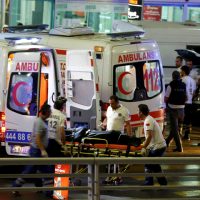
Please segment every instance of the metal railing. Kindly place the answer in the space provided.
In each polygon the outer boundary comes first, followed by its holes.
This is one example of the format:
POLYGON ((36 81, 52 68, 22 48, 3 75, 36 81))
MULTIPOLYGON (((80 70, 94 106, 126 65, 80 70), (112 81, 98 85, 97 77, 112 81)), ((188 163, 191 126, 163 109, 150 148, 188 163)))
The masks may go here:
MULTIPOLYGON (((158 189, 167 190, 200 190, 200 185, 198 186, 136 186, 138 185, 130 186, 99 186, 99 177, 118 176, 119 176, 119 174, 115 173, 109 173, 111 174, 105 173, 100 173, 99 171, 99 167, 100 165, 111 164, 131 164, 136 165, 143 164, 151 164, 182 165, 186 165, 190 164, 199 165, 200 163, 200 158, 196 157, 190 158, 192 157, 163 157, 159 158, 141 157, 130 158, 126 157, 128 158, 95 158, 94 181, 94 200, 99 200, 100 198, 100 191, 103 190, 136 190, 160 190, 158 189)), ((165 176, 167 177, 171 176, 175 177, 186 176, 200 176, 200 173, 192 173, 194 172, 188 173, 167 173, 163 172, 165 173, 156 173, 156 177, 161 177, 165 176)), ((120 173, 120 178, 121 177, 136 177, 140 176, 144 177, 147 176, 151 176, 152 178, 152 173, 120 173)), ((166 198, 158 198, 161 199, 166 200, 166 198)), ((176 198, 170 198, 174 200, 176 198)), ((184 198, 178 198, 179 200, 184 198)), ((147 200, 149 198, 144 198, 147 200)))
MULTIPOLYGON (((88 173, 78 174, 29 174, 0 174, 0 178, 19 178, 17 177, 26 178, 32 178, 53 177, 88 177, 88 186, 68 187, 56 187, 56 190, 88 190, 88 199, 100 200, 100 191, 103 190, 143 190, 141 189, 150 190, 154 189, 171 190, 200 190, 200 186, 193 186, 189 185, 185 186, 140 186, 136 185, 130 186, 99 186, 99 177, 115 176, 119 176, 119 174, 115 173, 110 174, 106 173, 100 173, 99 168, 100 165, 113 164, 126 164, 128 163, 134 165, 152 164, 179 165, 200 165, 200 158, 196 157, 171 157, 153 158, 141 157, 129 158, 131 157, 123 158, 69 158, 65 158, 2 158, 0 161, 0 165, 39 165, 66 164, 74 165, 81 164, 88 165, 88 173)), ((165 176, 167 177, 200 176, 200 173, 197 172, 185 173, 178 172, 174 173, 167 173, 156 173, 156 177, 161 177, 165 176)), ((32 190, 34 191, 39 190, 43 191, 50 190, 55 190, 55 187, 23 187, 21 188, 17 188, 18 191, 27 191, 32 190)), ((152 176, 152 173, 120 173, 120 177, 139 177, 152 176)), ((2 191, 13 191, 13 187, 5 187, 0 189, 0 193, 2 191)), ((165 198, 158 198, 163 200, 167 198, 165 198)), ((185 198, 178 198, 179 200, 185 198)), ((174 200, 176 198, 170 198, 174 200)))
MULTIPOLYGON (((1 158, 0 161, 0 165, 46 165, 67 164, 74 165, 81 164, 88 165, 88 173, 80 174, 28 174, 0 174, 0 178, 35 178, 62 177, 88 177, 88 186, 70 187, 25 187, 17 188, 17 191, 31 191, 29 190, 36 191, 52 191, 56 189, 57 190, 87 190, 88 192, 88 199, 93 199, 93 185, 94 187, 93 181, 94 177, 93 179, 94 171, 93 173, 94 158, 71 158, 65 157, 67 158, 1 158)), ((0 187, 0 192, 3 191, 13 191, 16 190, 12 187, 0 187)))

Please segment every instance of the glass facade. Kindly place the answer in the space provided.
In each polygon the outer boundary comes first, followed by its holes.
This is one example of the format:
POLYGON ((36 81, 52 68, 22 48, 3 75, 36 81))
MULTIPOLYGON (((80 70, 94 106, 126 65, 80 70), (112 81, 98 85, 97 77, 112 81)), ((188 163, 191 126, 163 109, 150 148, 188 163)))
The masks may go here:
POLYGON ((197 21, 195 22, 200 23, 200 5, 199 7, 195 7, 191 6, 190 8, 190 5, 187 9, 187 20, 197 21))
POLYGON ((163 5, 165 6, 159 5, 160 6, 150 5, 144 5, 144 15, 143 13, 144 20, 162 21, 177 22, 182 22, 183 20, 183 12, 184 10, 183 5, 175 6, 171 6, 163 5))
POLYGON ((54 11, 55 5, 54 0, 7 0, 6 7, 5 20, 5 24, 9 24, 9 22, 11 26, 15 26, 19 24, 17 23, 21 23, 24 25, 45 24, 49 24, 49 28, 53 28, 54 22, 54 11), (9 13, 9 6, 10 8, 10 16, 9 13))
MULTIPOLYGON (((90 1, 84 0, 80 1, 76 0, 72 1, 73 0, 4 0, 5 12, 5 24, 10 25, 16 25, 21 22, 23 25, 40 24, 48 24, 50 28, 61 26, 67 27, 71 26, 75 26, 79 25, 92 27, 94 32, 105 33, 113 32, 113 25, 119 20, 128 20, 128 0, 116 0, 112 1, 110 0, 106 3, 102 3, 101 1, 90 1), (56 8, 56 12, 54 16, 54 14, 56 8)), ((144 4, 143 15, 144 20, 162 21, 177 22, 182 22, 186 20, 193 20, 200 24, 200 2, 198 3, 185 2, 179 3, 168 3, 168 1, 164 1, 157 3, 144 0, 144 4)))
POLYGON ((118 5, 90 4, 79 3, 79 4, 74 3, 70 3, 58 2, 56 8, 56 26, 70 26, 79 25, 88 26, 93 28, 93 31, 103 33, 108 32, 106 33, 112 32, 112 25, 115 19, 116 20, 127 20, 128 6, 129 5, 118 5))

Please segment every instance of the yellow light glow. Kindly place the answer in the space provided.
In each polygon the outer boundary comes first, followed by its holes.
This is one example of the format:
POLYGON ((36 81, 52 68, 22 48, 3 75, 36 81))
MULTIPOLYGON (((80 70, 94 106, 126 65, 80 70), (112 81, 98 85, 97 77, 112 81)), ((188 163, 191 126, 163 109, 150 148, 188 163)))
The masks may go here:
POLYGON ((129 0, 129 3, 132 4, 138 4, 138 0, 129 0))
POLYGON ((99 46, 95 46, 94 49, 94 51, 99 52, 103 52, 104 48, 99 46))

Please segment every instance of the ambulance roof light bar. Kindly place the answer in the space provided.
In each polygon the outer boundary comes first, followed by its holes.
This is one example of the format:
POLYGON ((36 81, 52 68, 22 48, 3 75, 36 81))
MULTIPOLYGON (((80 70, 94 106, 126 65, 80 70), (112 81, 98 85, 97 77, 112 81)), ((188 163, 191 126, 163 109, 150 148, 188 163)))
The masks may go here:
POLYGON ((76 27, 67 27, 55 28, 50 30, 49 35, 55 35, 70 36, 85 35, 90 34, 94 34, 94 32, 93 32, 91 27, 83 27, 78 26, 76 27))
POLYGON ((8 37, 10 38, 6 37, 5 40, 8 42, 8 46, 11 46, 23 44, 36 44, 43 38, 37 37, 8 37))
POLYGON ((130 37, 141 38, 139 37, 145 34, 145 32, 141 31, 134 31, 130 32, 122 32, 112 33, 108 33, 106 34, 112 38, 112 40, 116 40, 118 38, 123 38, 130 37))
POLYGON ((8 30, 10 31, 8 32, 22 31, 35 30, 39 31, 37 30, 46 30, 44 29, 48 28, 49 25, 47 24, 42 24, 40 25, 30 25, 16 26, 10 26, 5 28, 8 30))

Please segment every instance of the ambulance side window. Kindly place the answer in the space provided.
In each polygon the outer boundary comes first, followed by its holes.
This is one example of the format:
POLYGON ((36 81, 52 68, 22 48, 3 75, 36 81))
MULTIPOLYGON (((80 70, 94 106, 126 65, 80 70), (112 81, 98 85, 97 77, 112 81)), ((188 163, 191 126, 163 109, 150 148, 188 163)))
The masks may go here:
POLYGON ((132 100, 133 98, 134 92, 136 88, 136 78, 135 67, 132 65, 124 65, 122 66, 118 66, 115 70, 115 93, 120 99, 127 100, 132 100))
POLYGON ((152 62, 148 62, 144 63, 143 68, 143 78, 145 87, 147 92, 147 96, 150 98, 151 98, 160 93, 162 89, 161 78, 159 63, 156 61, 150 61, 152 62))
POLYGON ((36 116, 36 112, 35 114, 37 103, 36 105, 37 95, 37 87, 38 77, 38 73, 24 73, 20 72, 18 73, 13 73, 12 72, 9 86, 8 97, 7 107, 11 110, 20 114, 25 115, 36 116))

